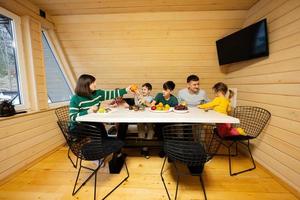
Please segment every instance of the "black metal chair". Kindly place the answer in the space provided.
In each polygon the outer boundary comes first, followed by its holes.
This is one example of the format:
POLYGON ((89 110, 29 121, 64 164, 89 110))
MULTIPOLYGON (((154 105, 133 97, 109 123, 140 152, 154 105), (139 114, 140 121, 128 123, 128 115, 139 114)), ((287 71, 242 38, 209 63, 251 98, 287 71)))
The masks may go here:
POLYGON ((172 161, 173 165, 175 168, 177 178, 176 185, 175 200, 177 197, 178 187, 179 181, 179 177, 189 175, 195 176, 199 176, 205 199, 207 199, 205 189, 204 183, 202 177, 203 168, 205 163, 210 160, 217 151, 221 143, 213 137, 213 126, 209 125, 191 124, 177 124, 175 125, 168 125, 163 128, 163 143, 164 151, 166 154, 160 173, 163 184, 166 191, 169 199, 171 199, 163 177, 165 163, 167 158, 172 161), (188 166, 190 173, 184 173, 180 172, 178 168, 177 163, 182 163, 188 166))
POLYGON ((267 124, 271 116, 270 112, 264 109, 259 107, 245 106, 237 106, 233 111, 232 116, 237 118, 240 120, 240 124, 233 124, 233 127, 240 127, 245 130, 246 135, 234 136, 229 136, 221 138, 216 131, 214 135, 218 135, 221 140, 223 146, 227 147, 228 151, 229 165, 229 171, 231 176, 237 175, 249 171, 254 170, 256 167, 255 162, 252 156, 250 148, 250 140, 254 139, 259 136, 259 135, 263 130, 267 124), (233 173, 232 170, 232 164, 231 157, 233 156, 231 153, 231 147, 235 144, 235 150, 236 154, 234 156, 238 155, 238 143, 246 146, 250 155, 253 166, 247 169, 233 173))
MULTIPOLYGON (((57 122, 59 126, 66 141, 67 143, 70 138, 68 137, 70 137, 68 133, 68 129, 63 129, 63 127, 61 127, 59 122, 69 122, 69 106, 63 106, 58 108, 55 111, 55 113, 58 119, 58 122, 57 122)), ((70 155, 70 148, 68 148, 68 157, 72 164, 74 168, 77 168, 78 162, 78 157, 76 157, 76 162, 73 161, 70 155)))
MULTIPOLYGON (((97 127, 84 123, 73 122, 73 127, 72 131, 69 130, 70 124, 69 120, 65 121, 59 119, 58 124, 64 134, 68 145, 70 150, 79 160, 79 167, 73 190, 72 195, 74 195, 95 175, 94 188, 94 199, 96 199, 96 193, 97 173, 100 167, 103 163, 107 156, 113 154, 113 160, 117 157, 121 150, 124 144, 122 141, 112 138, 103 137, 105 133, 97 127), (82 168, 89 170, 92 172, 88 177, 80 186, 76 187, 77 186, 80 174, 82 168), (95 169, 82 165, 82 160, 89 161, 93 161, 98 160, 99 164, 95 169)), ((104 197, 102 199, 106 198, 125 181, 128 179, 129 175, 126 160, 124 160, 124 164, 126 169, 127 175, 119 184, 115 187, 104 197)), ((68 108, 65 106, 60 109, 57 113, 68 108)))

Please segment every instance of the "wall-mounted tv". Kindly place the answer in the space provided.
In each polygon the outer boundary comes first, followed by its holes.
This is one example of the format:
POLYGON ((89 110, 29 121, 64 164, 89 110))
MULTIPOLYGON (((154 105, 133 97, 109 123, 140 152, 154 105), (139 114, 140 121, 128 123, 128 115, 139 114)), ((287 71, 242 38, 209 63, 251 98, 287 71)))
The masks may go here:
POLYGON ((254 58, 261 57, 269 55, 268 40, 267 24, 267 20, 264 19, 256 23, 246 27, 240 30, 221 39, 216 41, 217 51, 218 55, 219 65, 221 65, 247 60, 254 58))

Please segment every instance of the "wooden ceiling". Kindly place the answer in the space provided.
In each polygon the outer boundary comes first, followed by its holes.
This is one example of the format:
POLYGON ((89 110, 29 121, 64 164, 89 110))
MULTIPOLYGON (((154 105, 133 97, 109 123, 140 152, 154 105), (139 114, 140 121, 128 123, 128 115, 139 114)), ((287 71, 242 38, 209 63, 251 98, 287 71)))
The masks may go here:
POLYGON ((66 15, 89 14, 121 13, 151 12, 161 12, 184 11, 199 11, 222 10, 247 10, 255 4, 259 0, 29 0, 42 9, 46 10, 49 14, 53 15, 66 15))

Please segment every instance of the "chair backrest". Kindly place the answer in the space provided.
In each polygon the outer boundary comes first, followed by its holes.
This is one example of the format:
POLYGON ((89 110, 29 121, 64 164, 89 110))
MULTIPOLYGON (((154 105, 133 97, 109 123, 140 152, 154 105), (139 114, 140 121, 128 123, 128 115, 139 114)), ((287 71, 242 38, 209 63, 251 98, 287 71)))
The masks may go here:
POLYGON ((94 126, 88 124, 80 123, 76 123, 75 127, 70 131, 69 130, 72 139, 72 143, 68 143, 72 152, 78 157, 84 160, 99 160, 99 159, 104 157, 105 156, 102 138, 103 132, 102 134, 101 130, 94 126))
POLYGON ((69 121, 69 106, 64 106, 57 108, 55 111, 55 113, 59 121, 69 121))
POLYGON ((213 134, 213 127, 209 125, 193 124, 177 124, 175 125, 168 125, 163 128, 164 150, 167 156, 173 160, 177 160, 186 164, 189 166, 197 166, 202 165, 210 159, 211 159, 216 152, 220 144, 220 141, 214 139, 213 134))
POLYGON ((69 106, 64 106, 56 109, 55 112, 58 119, 57 122, 65 138, 68 145, 73 153, 79 158, 86 160, 99 160, 103 154, 103 150, 102 139, 100 131, 98 128, 91 125, 73 122, 75 128, 70 131, 69 129, 70 125, 69 116, 69 106))
POLYGON ((259 107, 247 106, 237 106, 233 111, 233 112, 232 116, 237 118, 240 120, 240 124, 234 125, 234 126, 243 128, 246 134, 254 138, 258 136, 262 131, 267 124, 271 116, 271 113, 265 109, 259 107))
POLYGON ((57 115, 58 120, 57 122, 67 142, 68 142, 69 138, 68 128, 69 124, 69 106, 64 106, 57 108, 55 111, 56 117, 57 115))

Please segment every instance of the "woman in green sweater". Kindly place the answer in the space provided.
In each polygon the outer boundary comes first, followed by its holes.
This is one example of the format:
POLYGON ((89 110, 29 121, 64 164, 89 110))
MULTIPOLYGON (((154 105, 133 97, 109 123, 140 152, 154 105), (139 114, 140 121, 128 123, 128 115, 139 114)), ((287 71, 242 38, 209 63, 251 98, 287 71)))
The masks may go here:
MULTIPOLYGON (((85 115, 89 113, 95 113, 97 112, 102 101, 106 100, 113 99, 119 96, 123 96, 125 94, 130 90, 130 86, 126 88, 113 90, 106 90, 96 89, 96 79, 93 75, 84 74, 79 77, 76 86, 75 91, 75 95, 71 98, 70 102, 69 111, 69 115, 71 123, 70 128, 71 133, 76 126, 76 118, 79 116, 85 115)), ((95 125, 100 129, 105 132, 105 126, 101 123, 88 123, 95 125)))

